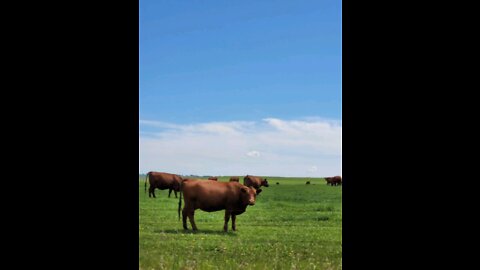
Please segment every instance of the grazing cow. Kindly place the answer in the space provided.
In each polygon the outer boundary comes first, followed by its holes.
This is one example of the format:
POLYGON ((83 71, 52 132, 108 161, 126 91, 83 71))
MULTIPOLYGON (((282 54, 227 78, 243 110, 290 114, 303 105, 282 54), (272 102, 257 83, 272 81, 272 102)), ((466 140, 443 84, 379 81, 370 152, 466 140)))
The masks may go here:
POLYGON ((151 172, 153 171, 147 173, 145 183, 145 191, 146 193, 147 181, 148 178, 149 182, 149 197, 154 196, 152 197, 156 198, 155 193, 155 188, 162 190, 169 189, 168 198, 170 196, 173 189, 176 198, 177 198, 177 194, 180 190, 180 186, 182 179, 179 175, 161 172, 151 172))
POLYGON ((333 178, 333 182, 337 185, 342 185, 342 177, 340 176, 334 176, 333 178))
POLYGON ((332 181, 331 177, 326 177, 324 178, 325 180, 327 185, 333 185, 332 182, 332 181))
POLYGON ((328 186, 330 184, 332 186, 340 185, 342 184, 342 180, 341 176, 336 176, 332 177, 325 177, 325 179, 327 183, 328 186))
POLYGON ((323 178, 325 179, 327 185, 333 185, 333 182, 332 177, 327 177, 323 178))
POLYGON ((281 183, 277 182, 276 181, 276 185, 279 185, 281 183))
POLYGON ((259 177, 248 175, 244 177, 244 181, 243 182, 245 186, 250 187, 254 187, 257 191, 258 194, 261 186, 270 187, 266 178, 263 179, 259 177))
POLYGON ((307 180, 306 185, 309 185, 310 183, 310 181, 308 181, 307 180))
POLYGON ((231 177, 229 181, 232 182, 239 182, 239 177, 231 177))
POLYGON ((183 228, 187 231, 187 215, 194 231, 198 230, 194 220, 194 213, 197 208, 207 212, 225 210, 225 216, 224 231, 228 231, 228 221, 232 216, 232 230, 236 231, 236 216, 245 212, 248 205, 254 205, 257 193, 255 189, 251 187, 247 187, 237 182, 214 182, 200 181, 197 179, 185 179, 182 183, 178 211, 178 215, 180 220, 180 214, 182 198, 183 194, 185 204, 182 213, 183 228))
POLYGON ((218 178, 216 177, 209 177, 208 180, 218 181, 218 178))

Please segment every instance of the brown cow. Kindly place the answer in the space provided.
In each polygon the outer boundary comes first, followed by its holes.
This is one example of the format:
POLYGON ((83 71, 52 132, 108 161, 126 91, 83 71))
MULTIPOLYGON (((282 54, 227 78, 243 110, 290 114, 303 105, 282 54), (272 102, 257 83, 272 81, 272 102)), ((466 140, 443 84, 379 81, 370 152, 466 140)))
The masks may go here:
POLYGON ((341 176, 336 176, 332 177, 325 177, 325 179, 327 183, 328 186, 330 184, 332 186, 340 185, 342 184, 342 180, 341 176))
POLYGON ((216 177, 209 177, 208 180, 218 181, 218 178, 216 177))
POLYGON ((177 198, 177 194, 180 190, 180 186, 182 179, 179 175, 161 172, 151 172, 153 171, 147 173, 145 183, 145 191, 146 193, 147 181, 148 178, 149 182, 149 197, 154 196, 152 197, 156 198, 155 193, 155 188, 162 190, 169 189, 168 198, 170 196, 173 189, 176 198, 177 198))
POLYGON ((335 176, 334 175, 333 180, 336 185, 342 185, 342 177, 340 176, 335 176))
POLYGON ((261 186, 270 187, 266 178, 262 179, 261 177, 251 176, 252 175, 248 175, 244 177, 244 185, 250 187, 254 187, 257 191, 258 194, 259 192, 261 186))
POLYGON ((231 177, 229 181, 232 182, 239 182, 239 177, 231 177))
POLYGON ((248 205, 254 205, 257 193, 255 188, 247 187, 237 182, 219 182, 201 181, 197 179, 185 179, 182 183, 178 210, 179 220, 180 218, 180 213, 182 197, 182 192, 185 204, 182 213, 183 228, 187 231, 187 215, 194 231, 198 230, 194 220, 194 213, 197 208, 207 212, 219 211, 225 209, 225 216, 224 231, 228 231, 228 221, 232 216, 232 230, 236 231, 236 216, 245 212, 248 205))
POLYGON ((324 178, 325 180, 327 185, 333 185, 332 182, 332 181, 331 177, 326 177, 324 178))

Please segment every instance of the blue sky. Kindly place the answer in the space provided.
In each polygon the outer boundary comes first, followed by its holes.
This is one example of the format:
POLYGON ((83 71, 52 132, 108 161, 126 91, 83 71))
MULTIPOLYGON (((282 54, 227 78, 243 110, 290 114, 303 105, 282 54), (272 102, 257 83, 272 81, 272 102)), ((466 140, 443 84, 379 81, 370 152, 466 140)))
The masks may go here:
MULTIPOLYGON (((252 164, 239 160, 231 160, 244 164, 229 170, 213 170, 211 166, 229 167, 224 163, 218 161, 198 165, 200 160, 193 161, 183 170, 178 166, 160 167, 156 164, 165 163, 160 154, 165 149, 153 149, 153 145, 145 142, 160 141, 175 133, 170 139, 179 138, 192 131, 197 137, 199 132, 206 136, 212 136, 212 131, 219 136, 210 143, 225 143, 224 148, 235 143, 221 141, 232 136, 231 130, 242 133, 240 141, 252 138, 242 129, 249 128, 262 132, 277 131, 286 135, 293 135, 284 127, 306 128, 317 127, 328 133, 334 130, 339 134, 332 136, 332 143, 337 143, 336 169, 323 169, 324 174, 341 174, 341 140, 334 139, 341 135, 341 56, 341 1, 152 1, 140 0, 140 165, 140 172, 151 170, 168 171, 174 170, 181 174, 191 172, 241 174, 252 164), (326 123, 332 128, 327 131, 314 123, 326 123), (148 156, 141 153, 151 152, 148 156)), ((271 155, 279 154, 277 146, 285 150, 286 137, 275 144, 261 150, 249 148, 262 146, 245 145, 239 152, 246 151, 245 157, 261 159, 270 165, 257 169, 258 173, 275 173, 275 161, 266 159, 271 155), (247 155, 255 151, 260 155, 247 155)), ((317 163, 325 163, 327 151, 323 148, 303 156, 318 157, 317 163)), ((318 172, 322 165, 312 163, 304 174, 318 172)), ((325 136, 315 130, 319 140, 325 136)), ((170 140, 170 145, 181 142, 170 140)), ((203 149, 196 149, 195 155, 203 149)), ((303 140, 297 136, 295 140, 303 140)))

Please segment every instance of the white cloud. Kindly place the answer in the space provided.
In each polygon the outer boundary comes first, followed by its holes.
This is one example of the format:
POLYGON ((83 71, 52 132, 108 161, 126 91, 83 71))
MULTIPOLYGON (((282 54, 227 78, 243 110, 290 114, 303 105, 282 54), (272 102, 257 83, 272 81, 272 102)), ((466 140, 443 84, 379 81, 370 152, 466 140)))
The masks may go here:
POLYGON ((256 151, 251 151, 249 152, 245 155, 252 157, 258 157, 260 156, 260 152, 256 151))
POLYGON ((139 124, 149 126, 149 132, 140 132, 140 172, 155 171, 163 171, 181 174, 216 175, 239 175, 302 176, 319 177, 331 175, 341 175, 341 136, 342 132, 341 121, 335 121, 316 118, 297 120, 285 120, 274 118, 266 118, 261 121, 253 122, 234 121, 230 122, 214 122, 183 125, 154 121, 141 120, 139 124))

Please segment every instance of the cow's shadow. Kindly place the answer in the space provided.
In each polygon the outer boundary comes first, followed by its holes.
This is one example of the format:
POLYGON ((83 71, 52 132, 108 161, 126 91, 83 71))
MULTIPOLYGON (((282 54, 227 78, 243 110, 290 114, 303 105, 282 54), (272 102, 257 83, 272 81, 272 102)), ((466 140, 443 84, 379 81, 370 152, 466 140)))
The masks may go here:
POLYGON ((156 230, 153 232, 158 233, 178 234, 200 234, 219 235, 231 236, 235 237, 237 236, 236 232, 233 232, 229 230, 230 231, 226 232, 218 230, 202 230, 194 231, 190 229, 188 230, 179 229, 177 230, 169 229, 171 230, 156 230))

